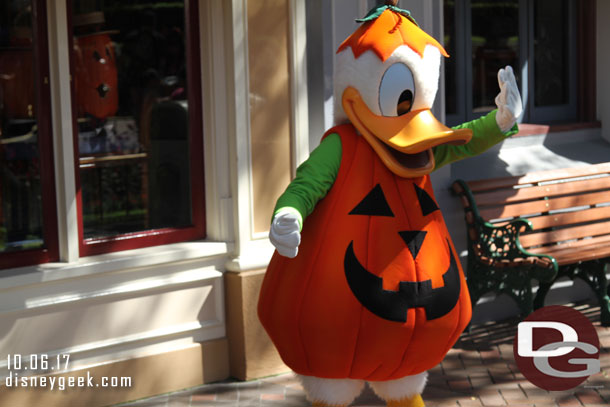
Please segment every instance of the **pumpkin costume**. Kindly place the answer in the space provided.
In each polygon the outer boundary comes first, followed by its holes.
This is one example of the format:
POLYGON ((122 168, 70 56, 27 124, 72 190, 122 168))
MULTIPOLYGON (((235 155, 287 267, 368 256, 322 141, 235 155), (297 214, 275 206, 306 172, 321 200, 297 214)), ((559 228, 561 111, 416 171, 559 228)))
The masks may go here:
POLYGON ((378 61, 380 84, 375 98, 367 94, 366 85, 357 86, 357 79, 342 88, 342 108, 349 121, 328 131, 320 144, 297 170, 297 175, 277 203, 275 213, 291 212, 297 215, 302 231, 298 255, 291 259, 276 252, 269 265, 261 291, 258 309, 260 319, 286 364, 304 378, 303 385, 314 405, 346 405, 358 394, 362 381, 369 381, 377 393, 392 406, 423 406, 420 394, 425 384, 425 371, 440 363, 470 321, 471 306, 464 275, 433 192, 428 172, 456 160, 478 154, 516 132, 516 126, 505 134, 497 127, 495 111, 480 119, 449 129, 431 118, 430 108, 436 88, 430 97, 423 88, 427 69, 418 70, 415 65, 419 59, 434 59, 446 54, 438 43, 418 28, 408 13, 393 6, 383 6, 375 9, 364 19, 365 23, 338 49, 355 65, 360 60, 378 61), (384 108, 384 80, 393 75, 403 75, 407 88, 386 87, 393 98, 384 108), (345 397, 334 396, 349 387, 345 397), (406 56, 399 62, 393 62, 401 53, 406 56), (399 386, 384 386, 392 381, 399 386), (317 386, 328 387, 321 392, 317 386))

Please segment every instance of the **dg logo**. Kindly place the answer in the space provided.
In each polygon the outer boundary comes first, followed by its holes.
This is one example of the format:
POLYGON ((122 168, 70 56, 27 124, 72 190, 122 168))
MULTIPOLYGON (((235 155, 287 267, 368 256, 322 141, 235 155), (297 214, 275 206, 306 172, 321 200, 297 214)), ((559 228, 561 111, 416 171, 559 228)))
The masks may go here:
POLYGON ((540 309, 533 313, 519 324, 513 347, 515 360, 520 371, 533 384, 543 389, 551 391, 559 391, 568 390, 578 386, 590 376, 600 372, 600 366, 599 355, 600 351, 599 340, 594 326, 583 314, 571 308, 563 306, 548 306, 540 309))

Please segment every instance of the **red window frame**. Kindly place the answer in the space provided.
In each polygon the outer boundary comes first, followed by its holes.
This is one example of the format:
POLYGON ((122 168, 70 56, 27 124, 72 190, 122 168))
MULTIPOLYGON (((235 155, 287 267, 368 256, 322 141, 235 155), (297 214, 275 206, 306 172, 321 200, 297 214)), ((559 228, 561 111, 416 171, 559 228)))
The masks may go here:
MULTIPOLYGON (((199 22, 198 0, 185 0, 185 18, 187 79, 189 86, 188 98, 189 108, 190 166, 192 226, 183 228, 167 228, 147 230, 123 234, 107 238, 93 238, 85 239, 83 227, 83 205, 79 166, 77 111, 73 109, 73 124, 76 195, 78 220, 79 246, 81 257, 141 248, 181 242, 205 238, 205 216, 203 146, 203 139, 201 65, 200 61, 199 22)), ((67 0, 69 47, 73 49, 72 0, 67 0)), ((74 62, 73 53, 70 53, 70 72, 74 75, 74 62)), ((71 96, 72 102, 76 100, 74 81, 72 81, 71 90, 71 96)))
POLYGON ((32 27, 34 62, 34 74, 36 98, 36 106, 38 130, 38 144, 39 154, 42 202, 43 234, 44 247, 40 249, 23 250, 12 252, 0 253, 0 269, 20 267, 55 261, 59 259, 56 195, 54 173, 50 88, 49 81, 49 54, 47 38, 47 16, 45 0, 32 0, 32 27))

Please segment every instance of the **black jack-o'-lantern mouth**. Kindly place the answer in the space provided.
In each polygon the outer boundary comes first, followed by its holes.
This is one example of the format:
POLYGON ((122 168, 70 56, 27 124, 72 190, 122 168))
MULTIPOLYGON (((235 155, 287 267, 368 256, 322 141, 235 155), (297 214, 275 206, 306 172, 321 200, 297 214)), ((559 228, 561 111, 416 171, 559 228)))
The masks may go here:
MULTIPOLYGON (((399 282, 397 291, 383 289, 383 279, 367 270, 360 262, 355 254, 353 240, 347 247, 344 259, 344 269, 347 282, 353 294, 362 305, 373 314, 383 319, 391 321, 405 323, 407 319, 408 310, 414 308, 424 308, 428 321, 443 317, 455 308, 460 296, 461 284, 459 270, 456 263, 455 255, 447 238, 447 250, 450 260, 449 268, 442 275, 444 286, 437 288, 432 288, 432 281, 428 280, 416 282, 404 281, 399 282)), ((353 215, 384 216, 395 217, 384 196, 379 184, 348 214, 353 215)), ((425 240, 427 232, 423 231, 398 231, 399 235, 406 245, 415 261, 425 240)), ((439 209, 435 202, 426 191, 414 184, 423 217, 439 209)))

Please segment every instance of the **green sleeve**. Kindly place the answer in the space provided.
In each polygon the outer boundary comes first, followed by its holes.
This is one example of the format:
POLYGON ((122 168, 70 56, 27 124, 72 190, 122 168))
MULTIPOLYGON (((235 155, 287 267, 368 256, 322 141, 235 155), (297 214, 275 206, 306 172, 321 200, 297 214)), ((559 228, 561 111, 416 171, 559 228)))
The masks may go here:
POLYGON ((494 145, 511 136, 518 132, 518 128, 516 123, 508 132, 504 133, 500 130, 495 119, 497 111, 496 109, 485 116, 475 120, 454 127, 454 129, 468 128, 473 131, 473 136, 470 142, 462 146, 446 145, 437 146, 433 149, 435 161, 435 170, 452 162, 477 155, 485 151, 494 145))
POLYGON ((299 223, 302 229, 303 220, 312 212, 318 201, 325 197, 327 193, 332 186, 337 176, 341 161, 342 149, 340 135, 333 133, 324 138, 318 147, 312 151, 308 159, 297 168, 295 179, 291 182, 283 194, 279 197, 274 210, 274 217, 280 210, 287 210, 296 213, 299 217, 299 223))

